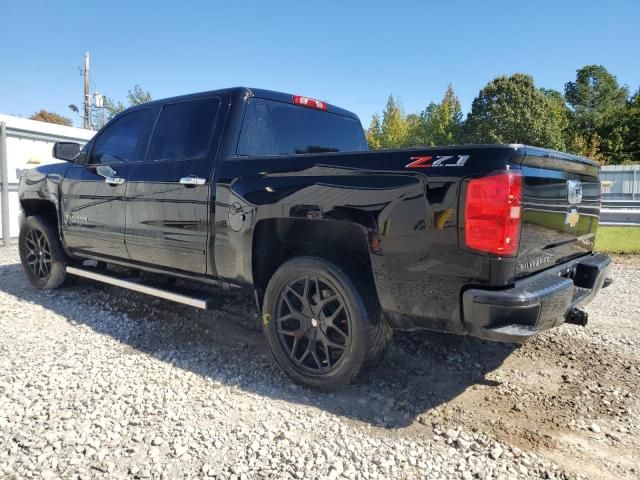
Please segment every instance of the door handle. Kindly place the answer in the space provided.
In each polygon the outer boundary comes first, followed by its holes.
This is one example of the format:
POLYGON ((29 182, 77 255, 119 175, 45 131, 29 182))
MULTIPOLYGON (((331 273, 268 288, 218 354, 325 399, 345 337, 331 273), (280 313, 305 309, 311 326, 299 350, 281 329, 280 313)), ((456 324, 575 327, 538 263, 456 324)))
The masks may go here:
POLYGON ((112 186, 121 185, 125 183, 125 179, 120 177, 106 177, 104 182, 112 186))
POLYGON ((192 187, 204 185, 207 181, 203 178, 198 177, 194 176, 188 176, 186 177, 182 177, 179 181, 179 183, 188 187, 192 187))

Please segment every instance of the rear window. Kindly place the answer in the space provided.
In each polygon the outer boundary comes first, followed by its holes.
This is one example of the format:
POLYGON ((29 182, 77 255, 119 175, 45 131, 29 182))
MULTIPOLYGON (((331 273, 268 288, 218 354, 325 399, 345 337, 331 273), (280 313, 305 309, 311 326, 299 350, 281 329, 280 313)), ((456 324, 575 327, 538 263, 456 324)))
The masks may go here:
POLYGON ((220 102, 218 98, 210 98, 165 105, 162 110, 150 142, 147 160, 152 161, 177 161, 204 157, 208 152, 212 129, 219 109, 220 102))
POLYGON ((368 150, 361 125, 357 120, 337 114, 265 99, 251 98, 248 103, 237 151, 238 155, 248 156, 279 155, 368 150))

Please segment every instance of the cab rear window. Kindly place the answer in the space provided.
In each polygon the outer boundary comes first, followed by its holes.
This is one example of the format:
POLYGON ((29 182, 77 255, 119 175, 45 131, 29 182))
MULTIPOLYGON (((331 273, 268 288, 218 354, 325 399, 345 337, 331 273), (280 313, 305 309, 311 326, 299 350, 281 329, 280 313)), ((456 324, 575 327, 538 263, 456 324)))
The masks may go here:
POLYGON ((236 154, 243 156, 281 155, 332 152, 367 151, 367 144, 359 121, 345 116, 328 112, 260 98, 249 99, 236 154))

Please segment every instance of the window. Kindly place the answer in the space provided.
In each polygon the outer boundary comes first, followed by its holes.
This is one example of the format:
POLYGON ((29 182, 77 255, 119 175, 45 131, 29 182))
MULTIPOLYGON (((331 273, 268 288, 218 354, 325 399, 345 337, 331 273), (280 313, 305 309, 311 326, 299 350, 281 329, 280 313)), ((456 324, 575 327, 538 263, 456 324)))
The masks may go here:
POLYGON ((341 115, 285 103, 252 97, 248 103, 237 151, 238 155, 258 156, 263 155, 280 155, 346 151, 365 151, 367 147, 362 128, 358 120, 341 115))
POLYGON ((205 99, 165 105, 162 110, 151 140, 147 160, 152 161, 173 161, 200 158, 205 157, 208 153, 212 130, 219 108, 220 102, 218 98, 205 99))
POLYGON ((143 152, 139 152, 145 145, 145 140, 152 114, 150 109, 137 110, 117 119, 106 128, 97 138, 92 152, 90 164, 112 164, 139 161, 143 152))
POLYGON ((94 141, 90 141, 84 145, 79 154, 74 160, 74 163, 79 164, 84 164, 93 146, 94 141))

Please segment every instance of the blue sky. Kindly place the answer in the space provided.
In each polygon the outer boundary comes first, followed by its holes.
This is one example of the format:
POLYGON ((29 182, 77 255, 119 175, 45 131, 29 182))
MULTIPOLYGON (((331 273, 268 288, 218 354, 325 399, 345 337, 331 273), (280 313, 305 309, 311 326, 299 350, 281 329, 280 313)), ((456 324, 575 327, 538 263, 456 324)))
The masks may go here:
POLYGON ((603 64, 634 91, 640 84, 640 0, 526 1, 386 1, 260 2, 166 1, 141 2, 112 0, 107 1, 4 1, 1 8, 0 113, 29 115, 42 107, 79 120, 66 106, 82 102, 82 79, 79 72, 85 49, 91 52, 92 87, 115 99, 123 99, 132 86, 139 83, 156 98, 238 85, 271 89, 317 97, 356 112, 366 127, 373 112, 382 110, 389 92, 398 96, 407 112, 418 111, 440 98, 451 81, 466 111, 482 86, 497 75, 521 72, 532 74, 538 86, 562 90, 564 83, 575 78, 575 70, 586 64, 603 64))

